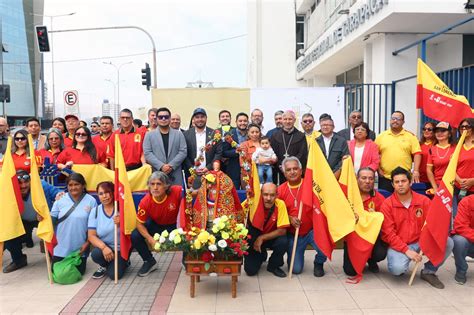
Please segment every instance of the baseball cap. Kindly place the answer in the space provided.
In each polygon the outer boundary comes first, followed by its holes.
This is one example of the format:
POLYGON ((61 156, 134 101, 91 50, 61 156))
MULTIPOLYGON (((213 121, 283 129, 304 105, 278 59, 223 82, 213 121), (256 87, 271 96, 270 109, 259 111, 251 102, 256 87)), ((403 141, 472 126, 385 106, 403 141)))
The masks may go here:
POLYGON ((65 116, 65 120, 68 120, 69 118, 73 118, 77 120, 79 120, 79 119, 76 115, 70 114, 69 114, 65 116))
POLYGON ((451 130, 451 127, 448 122, 440 122, 436 125, 435 130, 435 131, 438 130, 442 130, 440 129, 447 130, 451 130))
POLYGON ((193 112, 192 117, 196 116, 194 115, 202 114, 206 116, 207 116, 207 115, 206 111, 202 108, 196 108, 193 112))

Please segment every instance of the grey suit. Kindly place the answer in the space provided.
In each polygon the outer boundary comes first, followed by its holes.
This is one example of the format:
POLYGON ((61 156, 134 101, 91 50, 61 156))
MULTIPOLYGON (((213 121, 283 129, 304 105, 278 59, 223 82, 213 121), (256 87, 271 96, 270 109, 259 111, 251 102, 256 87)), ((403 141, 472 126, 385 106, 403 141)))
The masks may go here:
POLYGON ((166 155, 161 133, 158 129, 148 132, 145 136, 143 145, 144 155, 147 163, 151 165, 155 171, 160 169, 165 164, 170 164, 174 170, 169 175, 174 185, 183 185, 182 168, 182 164, 186 157, 187 149, 185 138, 181 131, 170 128, 169 131, 168 155, 166 155))
POLYGON ((343 156, 350 154, 348 148, 347 141, 336 133, 334 133, 330 143, 329 150, 329 154, 327 154, 324 142, 324 139, 322 135, 316 139, 316 143, 317 142, 326 158, 331 169, 334 172, 338 171, 342 166, 342 160, 343 156))
MULTIPOLYGON (((187 147, 187 156, 185 162, 185 171, 188 176, 189 168, 194 167, 194 160, 196 157, 197 149, 195 128, 193 127, 184 132, 184 136, 186 141, 187 147)), ((209 151, 205 152, 206 163, 206 167, 209 171, 213 169, 212 165, 213 161, 217 160, 221 160, 222 156, 222 141, 219 141, 219 143, 212 147, 209 151)), ((214 133, 214 129, 206 127, 206 143, 213 139, 214 133)))
MULTIPOLYGON (((341 130, 337 133, 337 134, 342 137, 347 141, 349 141, 353 139, 350 139, 351 132, 350 134, 350 128, 346 128, 341 130)), ((374 132, 371 129, 369 133, 369 138, 373 141, 375 141, 376 136, 374 132)))

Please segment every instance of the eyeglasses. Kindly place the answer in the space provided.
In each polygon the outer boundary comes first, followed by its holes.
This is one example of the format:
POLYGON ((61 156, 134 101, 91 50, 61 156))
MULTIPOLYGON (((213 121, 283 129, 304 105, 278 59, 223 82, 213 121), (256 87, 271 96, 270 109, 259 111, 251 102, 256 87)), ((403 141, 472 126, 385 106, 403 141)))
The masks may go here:
POLYGON ((26 137, 15 137, 15 139, 13 140, 18 141, 26 141, 26 137))
POLYGON ((170 115, 157 115, 157 119, 160 120, 168 120, 170 117, 170 115))
POLYGON ((353 119, 360 119, 363 117, 360 115, 354 115, 350 117, 353 119))
POLYGON ((458 128, 461 130, 467 129, 465 130, 472 128, 470 125, 462 125, 458 128))
POLYGON ((130 116, 121 116, 120 119, 127 120, 132 119, 132 117, 130 116))
POLYGON ((86 137, 89 136, 85 133, 75 133, 75 136, 78 137, 86 137))
POLYGON ((52 141, 57 141, 61 138, 57 137, 50 137, 49 140, 52 141))
POLYGON ((430 131, 430 132, 434 130, 433 128, 424 128, 421 130, 426 131, 430 131))
POLYGON ((332 124, 322 124, 319 126, 324 127, 334 127, 334 125, 332 124))
POLYGON ((391 117, 391 120, 398 121, 403 121, 403 118, 395 117, 391 117))
POLYGON ((20 180, 26 181, 30 180, 30 176, 26 174, 25 175, 21 175, 17 176, 17 179, 20 180))
POLYGON ((302 122, 306 124, 310 124, 314 122, 314 120, 303 120, 302 122))

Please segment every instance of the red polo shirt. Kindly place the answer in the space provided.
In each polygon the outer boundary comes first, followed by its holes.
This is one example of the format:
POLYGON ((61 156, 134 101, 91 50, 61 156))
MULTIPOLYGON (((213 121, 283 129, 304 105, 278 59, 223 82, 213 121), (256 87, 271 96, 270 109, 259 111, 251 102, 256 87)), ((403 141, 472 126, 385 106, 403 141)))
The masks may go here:
POLYGON ((64 143, 65 147, 72 147, 73 143, 73 134, 69 135, 69 133, 65 133, 64 135, 63 133, 64 143))
POLYGON ((96 148, 97 152, 103 153, 107 158, 107 163, 110 149, 110 147, 113 137, 112 138, 112 134, 105 138, 101 135, 97 135, 92 137, 92 141, 94 144, 96 148))
MULTIPOLYGON (((291 186, 286 182, 278 187, 278 198, 284 201, 287 209, 288 215, 294 217, 298 217, 299 208, 301 200, 302 191, 298 188, 301 187, 301 183, 296 186, 291 186), (295 204, 295 199, 297 200, 296 205, 295 204)), ((303 205, 301 220, 301 225, 299 231, 299 236, 304 236, 313 229, 313 223, 312 218, 313 212, 312 207, 306 206, 308 205, 303 205)), ((293 234, 295 233, 295 229, 290 223, 289 232, 293 234)))
POLYGON ((57 150, 59 151, 52 152, 52 150, 43 149, 38 152, 41 157, 41 163, 43 166, 45 159, 45 158, 49 158, 50 162, 50 164, 57 164, 57 159, 61 151, 57 150))
POLYGON ((428 143, 426 142, 420 145, 422 158, 420 164, 419 168, 420 176, 420 182, 426 183, 430 182, 429 181, 427 176, 426 167, 428 160, 429 154, 429 150, 432 146, 431 142, 428 143))
POLYGON ((474 195, 464 197, 459 203, 457 213, 454 222, 454 227, 455 233, 462 236, 466 238, 469 242, 474 243, 474 195))
MULTIPOLYGON (((474 178, 474 146, 473 146, 468 150, 465 145, 463 145, 460 152, 456 172, 460 178, 474 178)), ((474 192, 474 186, 472 186, 469 190, 470 192, 474 192)), ((457 182, 455 183, 456 187, 460 188, 460 186, 457 182)))
POLYGON ((27 156, 26 152, 24 153, 19 155, 16 153, 12 153, 12 157, 15 167, 16 170, 23 170, 29 173, 30 173, 31 162, 29 156, 27 156))
POLYGON ((444 148, 439 146, 440 145, 436 145, 431 148, 431 152, 428 157, 427 165, 433 166, 433 172, 435 179, 436 184, 439 184, 447 168, 452 155, 455 150, 455 146, 450 145, 444 148))
POLYGON ((90 155, 86 151, 82 151, 76 148, 68 147, 62 151, 59 155, 57 159, 57 164, 65 164, 71 160, 74 164, 92 164, 105 163, 106 158, 105 154, 97 152, 97 160, 98 161, 94 162, 90 155))
POLYGON ((374 190, 374 196, 371 196, 363 201, 364 208, 366 211, 373 212, 375 211, 380 212, 381 208, 382 205, 385 200, 385 197, 377 191, 374 190))
POLYGON ((382 203, 381 211, 384 215, 384 219, 382 227, 382 240, 389 244, 389 247, 397 251, 404 253, 409 249, 407 244, 418 242, 422 228, 426 218, 428 209, 430 204, 430 200, 427 197, 412 191, 412 199, 408 209, 400 202, 395 192, 382 203))
POLYGON ((122 129, 115 131, 110 142, 110 150, 108 156, 110 158, 114 158, 115 150, 115 134, 119 135, 122 151, 126 166, 136 165, 141 163, 141 157, 143 153, 143 142, 145 134, 140 131, 136 131, 133 127, 130 132, 126 133, 122 129))
POLYGON ((163 201, 159 202, 148 192, 145 197, 143 197, 138 206, 137 219, 140 223, 145 223, 149 218, 159 225, 169 225, 177 223, 179 208, 181 202, 182 196, 182 187, 177 185, 171 186, 171 191, 169 195, 167 195, 163 201))

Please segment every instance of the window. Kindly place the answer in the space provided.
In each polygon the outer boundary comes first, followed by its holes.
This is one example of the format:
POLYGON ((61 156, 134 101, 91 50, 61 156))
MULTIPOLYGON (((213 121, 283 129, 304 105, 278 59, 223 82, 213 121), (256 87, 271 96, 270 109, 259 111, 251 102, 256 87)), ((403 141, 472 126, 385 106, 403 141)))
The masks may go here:
POLYGON ((305 16, 303 15, 297 15, 296 18, 296 59, 297 59, 301 56, 300 51, 303 51, 305 47, 304 33, 305 21, 305 16))

